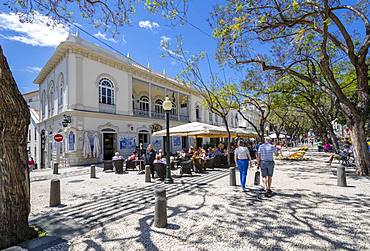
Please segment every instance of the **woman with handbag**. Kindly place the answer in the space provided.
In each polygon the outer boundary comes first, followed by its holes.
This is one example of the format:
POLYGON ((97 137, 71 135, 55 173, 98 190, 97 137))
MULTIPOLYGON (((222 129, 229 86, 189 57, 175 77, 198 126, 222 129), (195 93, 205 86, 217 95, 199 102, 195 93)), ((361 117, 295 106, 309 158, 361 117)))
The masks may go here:
POLYGON ((248 149, 245 145, 244 147, 244 142, 240 140, 238 143, 238 147, 235 149, 234 154, 235 162, 238 169, 240 173, 240 179, 242 191, 245 192, 246 190, 246 181, 248 169, 249 166, 251 166, 251 157, 248 149))

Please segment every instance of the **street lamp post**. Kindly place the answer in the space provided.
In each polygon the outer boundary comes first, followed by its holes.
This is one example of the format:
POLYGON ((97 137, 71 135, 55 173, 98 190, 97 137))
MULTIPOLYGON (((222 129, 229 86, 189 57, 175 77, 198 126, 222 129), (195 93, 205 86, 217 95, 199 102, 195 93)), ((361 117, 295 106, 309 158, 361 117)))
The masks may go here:
POLYGON ((164 110, 166 114, 166 176, 164 182, 164 183, 168 184, 172 184, 173 182, 173 180, 171 176, 171 171, 170 166, 171 168, 170 157, 170 144, 169 125, 169 118, 170 112, 172 109, 172 103, 168 97, 166 97, 165 100, 162 105, 164 110))

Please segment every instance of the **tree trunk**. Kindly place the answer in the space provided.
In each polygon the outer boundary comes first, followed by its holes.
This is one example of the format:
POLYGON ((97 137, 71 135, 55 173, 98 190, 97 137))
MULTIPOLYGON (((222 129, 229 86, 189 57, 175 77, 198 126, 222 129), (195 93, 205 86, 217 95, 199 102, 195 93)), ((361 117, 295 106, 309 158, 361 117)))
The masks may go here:
POLYGON ((336 153, 339 153, 339 150, 338 139, 334 131, 332 126, 328 127, 329 134, 331 139, 333 143, 334 148, 336 153))
POLYGON ((0 249, 6 248, 27 239, 34 237, 34 232, 28 227, 28 216, 30 212, 30 186, 27 151, 27 137, 28 127, 30 120, 30 114, 26 103, 19 91, 10 71, 7 61, 3 54, 2 48, 0 46, 0 144, 0 234, 0 249))
POLYGON ((368 151, 367 142, 366 144, 365 126, 365 122, 364 120, 360 120, 358 121, 354 121, 354 123, 352 127, 350 132, 352 140, 353 149, 355 160, 356 160, 357 172, 358 175, 367 175, 369 174, 370 164, 370 159, 368 151))

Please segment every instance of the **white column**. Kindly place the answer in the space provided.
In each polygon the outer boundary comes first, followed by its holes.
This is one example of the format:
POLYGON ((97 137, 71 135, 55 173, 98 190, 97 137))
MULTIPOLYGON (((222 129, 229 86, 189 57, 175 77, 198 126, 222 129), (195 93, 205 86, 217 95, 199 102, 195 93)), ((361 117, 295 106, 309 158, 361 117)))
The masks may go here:
POLYGON ((180 120, 180 114, 181 110, 180 105, 180 95, 178 91, 177 94, 177 108, 178 120, 180 120))
POLYGON ((152 93, 151 95, 152 91, 152 86, 150 81, 148 86, 149 90, 149 117, 151 117, 152 105, 152 93))

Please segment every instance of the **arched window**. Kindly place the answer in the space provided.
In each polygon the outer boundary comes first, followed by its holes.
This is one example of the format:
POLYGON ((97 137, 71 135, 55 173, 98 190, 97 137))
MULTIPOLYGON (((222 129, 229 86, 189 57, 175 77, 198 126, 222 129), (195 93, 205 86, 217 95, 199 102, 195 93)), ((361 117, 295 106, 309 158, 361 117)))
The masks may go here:
POLYGON ((177 108, 175 103, 173 101, 172 103, 172 107, 171 114, 173 115, 177 115, 177 108))
POLYGON ((47 101, 45 89, 42 94, 41 102, 42 118, 45 118, 46 112, 46 105, 47 101))
POLYGON ((158 113, 163 113, 163 108, 162 104, 163 106, 163 101, 161 99, 157 99, 155 102, 155 112, 158 113))
POLYGON ((75 149, 75 133, 72 131, 70 131, 68 137, 68 150, 70 151, 74 151, 75 149))
POLYGON ((198 105, 197 105, 195 109, 196 115, 196 120, 199 121, 200 121, 200 109, 198 105))
POLYGON ((106 78, 102 78, 99 82, 99 103, 113 105, 115 104, 114 93, 114 86, 112 82, 108 79, 106 78))
POLYGON ((57 90, 58 94, 58 106, 59 108, 63 106, 63 93, 64 83, 64 79, 63 74, 60 74, 58 81, 58 92, 57 90))
POLYGON ((133 94, 132 96, 132 108, 134 111, 135 107, 135 98, 133 94))
POLYGON ((139 101, 139 109, 143 111, 149 111, 149 98, 146 96, 142 96, 139 101))
POLYGON ((54 83, 52 80, 49 84, 48 95, 48 115, 49 117, 53 115, 54 113, 54 83))

